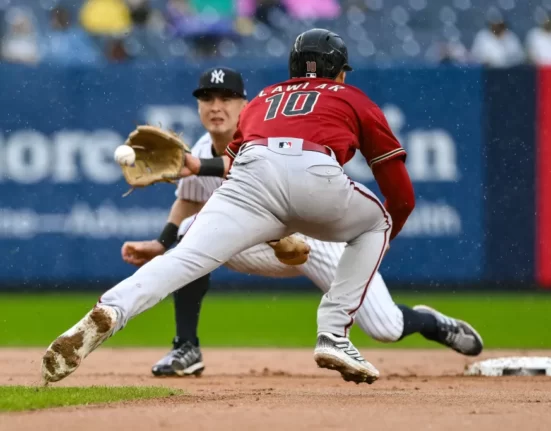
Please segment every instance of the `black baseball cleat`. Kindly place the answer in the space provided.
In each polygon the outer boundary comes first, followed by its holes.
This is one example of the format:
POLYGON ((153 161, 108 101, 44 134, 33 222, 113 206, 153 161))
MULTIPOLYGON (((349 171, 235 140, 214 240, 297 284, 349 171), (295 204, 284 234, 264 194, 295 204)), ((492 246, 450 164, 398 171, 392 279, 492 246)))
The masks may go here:
POLYGON ((379 378, 379 372, 375 367, 364 359, 348 338, 338 337, 330 333, 324 332, 320 332, 318 336, 317 342, 314 354, 314 358, 319 367, 338 371, 345 381, 351 381, 357 383, 366 383, 371 384, 379 378))
POLYGON ((178 376, 189 376, 194 375, 198 377, 201 375, 205 368, 203 362, 201 349, 189 342, 186 342, 177 349, 172 351, 171 367, 178 376))
POLYGON ((477 356, 483 351, 483 342, 482 338, 478 333, 471 325, 464 321, 447 316, 430 307, 423 305, 415 305, 412 310, 424 313, 428 313, 432 315, 436 318, 438 330, 435 338, 422 334, 427 339, 438 342, 464 355, 471 356, 477 356))
POLYGON ((187 376, 194 375, 198 377, 201 375, 205 368, 202 360, 202 355, 200 349, 189 342, 179 343, 177 337, 173 342, 174 348, 165 356, 156 363, 152 368, 152 374, 159 377, 182 376, 187 376), (175 368, 172 364, 178 362, 175 368))

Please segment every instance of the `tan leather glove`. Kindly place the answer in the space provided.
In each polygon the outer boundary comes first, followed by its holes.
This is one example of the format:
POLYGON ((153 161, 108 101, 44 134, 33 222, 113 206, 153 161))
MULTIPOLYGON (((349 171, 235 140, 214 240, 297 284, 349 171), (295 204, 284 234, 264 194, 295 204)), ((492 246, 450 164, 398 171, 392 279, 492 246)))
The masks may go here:
POLYGON ((136 154, 136 162, 131 166, 121 166, 122 171, 126 181, 132 188, 147 187, 156 183, 167 182, 173 182, 178 177, 184 166, 186 158, 185 154, 190 152, 190 148, 179 136, 172 132, 153 126, 143 125, 138 127, 130 133, 125 144, 134 149, 136 154))
POLYGON ((308 259, 310 250, 310 246, 303 240, 295 236, 289 236, 277 241, 271 241, 266 244, 270 245, 274 249, 275 255, 281 263, 288 265, 295 266, 304 264, 308 259))

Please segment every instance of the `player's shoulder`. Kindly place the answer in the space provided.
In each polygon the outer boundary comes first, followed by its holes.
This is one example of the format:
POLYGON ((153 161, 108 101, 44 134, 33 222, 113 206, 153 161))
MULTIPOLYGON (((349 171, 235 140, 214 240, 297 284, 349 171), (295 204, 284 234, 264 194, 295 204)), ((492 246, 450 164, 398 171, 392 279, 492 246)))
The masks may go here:
POLYGON ((373 103, 365 91, 354 85, 347 83, 342 83, 344 84, 339 84, 342 85, 347 91, 347 92, 355 96, 356 97, 369 100, 372 104, 373 103))
POLYGON ((198 139, 192 147, 191 151, 194 156, 198 157, 205 158, 212 154, 211 148, 212 146, 212 139, 209 133, 207 132, 198 139))
POLYGON ((340 97, 355 110, 358 112, 377 112, 381 110, 381 109, 369 96, 366 92, 358 87, 351 84, 346 83, 342 83, 341 86, 344 87, 344 91, 339 91, 337 97, 341 96, 340 97))
POLYGON ((197 140, 193 146, 193 148, 198 147, 211 145, 212 143, 212 139, 209 133, 207 132, 206 132, 197 140))

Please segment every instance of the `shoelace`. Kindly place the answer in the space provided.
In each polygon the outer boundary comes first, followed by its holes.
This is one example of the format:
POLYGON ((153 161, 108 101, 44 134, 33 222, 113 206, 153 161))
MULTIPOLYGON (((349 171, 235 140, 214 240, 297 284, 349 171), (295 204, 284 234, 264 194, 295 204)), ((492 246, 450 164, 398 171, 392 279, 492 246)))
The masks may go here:
POLYGON ((183 361, 184 362, 188 363, 192 362, 198 358, 199 354, 196 352, 195 347, 187 344, 183 345, 173 351, 173 356, 183 361))
POLYGON ((362 362, 366 361, 365 360, 361 355, 357 349, 349 342, 343 342, 341 343, 335 343, 335 346, 340 349, 344 351, 347 355, 358 361, 362 362))
POLYGON ((442 324, 442 330, 446 332, 445 339, 446 343, 454 346, 462 350, 466 350, 471 347, 472 341, 470 335, 465 332, 455 321, 449 320, 445 320, 439 319, 442 324))

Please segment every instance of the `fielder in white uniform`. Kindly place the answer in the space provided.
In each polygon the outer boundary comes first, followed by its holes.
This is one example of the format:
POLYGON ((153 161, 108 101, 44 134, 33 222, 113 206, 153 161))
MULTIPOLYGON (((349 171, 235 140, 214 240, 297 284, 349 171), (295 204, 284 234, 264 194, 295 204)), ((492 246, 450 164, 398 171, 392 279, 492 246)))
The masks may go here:
MULTIPOLYGON (((209 233, 210 239, 201 240, 205 249, 216 247, 216 254, 222 250, 213 242, 215 232, 207 230, 205 222, 218 213, 211 198, 197 224, 189 231, 189 221, 181 224, 180 233, 187 233, 181 244, 167 258, 158 257, 102 296, 100 303, 81 320, 52 343, 43 358, 42 373, 45 381, 58 381, 72 373, 83 359, 117 331, 122 329, 131 318, 153 306, 169 294, 177 290, 178 282, 187 280, 185 291, 190 289, 190 284, 215 268, 217 262, 243 272, 284 277, 306 275, 324 291, 335 288, 335 280, 350 275, 353 283, 362 281, 354 273, 337 271, 337 265, 344 249, 344 244, 326 243, 305 237, 312 248, 308 262, 300 267, 285 267, 273 255, 273 250, 263 243, 287 232, 279 228, 269 232, 261 228, 248 239, 235 236, 233 246, 238 255, 221 257, 196 250, 196 258, 203 257, 201 261, 194 259, 184 243, 189 244, 199 239, 198 232, 209 233)), ((423 306, 413 309, 394 304, 380 275, 376 273, 369 284, 368 294, 359 309, 349 314, 339 308, 343 297, 324 297, 326 307, 321 314, 328 313, 336 318, 326 327, 343 325, 345 320, 356 321, 366 333, 381 341, 395 341, 415 331, 467 355, 479 354, 482 349, 482 340, 470 325, 423 306)), ((326 329, 318 339, 317 352, 329 352, 317 364, 340 371, 345 380, 371 383, 377 379, 378 371, 362 357, 346 337, 333 335, 326 329)), ((222 181, 214 179, 201 179, 197 177, 182 181, 178 189, 178 201, 193 198, 198 211, 202 206, 202 199, 208 199, 222 181)), ((328 163, 319 154, 311 153, 306 158, 286 159, 280 157, 273 160, 289 163, 289 169, 300 169, 303 161, 319 159, 321 163, 328 163)), ((205 159, 213 156, 213 146, 206 137, 194 147, 195 153, 205 159)), ((219 79, 226 74, 219 69, 210 73, 210 90, 215 89, 217 83, 223 91, 224 79, 219 79)), ((226 103, 227 96, 215 93, 203 97, 218 109, 226 103)), ((176 358, 171 359, 171 366, 180 374, 193 374, 202 364, 190 371, 176 358)), ((351 204, 371 210, 372 204, 353 193, 351 204)), ((372 228, 382 239, 382 229, 388 230, 388 224, 384 226, 374 217, 372 228)), ((237 168, 238 162, 248 163, 265 150, 260 150, 247 157, 237 160, 235 174, 244 170, 237 168)), ((322 222, 324 212, 312 213, 312 208, 305 207, 309 217, 318 222, 322 222)), ((351 224, 333 238, 343 238, 356 232, 351 224)), ((224 122, 223 116, 214 114, 209 116, 212 124, 224 122)), ((233 212, 249 214, 233 202, 233 212)), ((333 189, 336 196, 342 196, 338 183, 333 189)), ((343 253, 352 259, 354 251, 350 248, 343 253)), ((135 264, 143 264, 149 259, 136 258, 135 264)), ((231 222, 235 225, 243 220, 238 216, 231 222)), ((301 151, 294 141, 293 151, 301 151)), ((236 178, 231 183, 242 184, 240 179, 236 178)), ((304 225, 299 230, 308 230, 309 225, 304 225)), ((229 184, 221 189, 232 190, 229 184)), ((249 187, 248 193, 254 193, 255 189, 249 187)), ((300 197, 296 202, 305 205, 300 197)), ((362 267, 364 273, 370 267, 362 267)), ((376 202, 373 195, 369 200, 376 202)))

